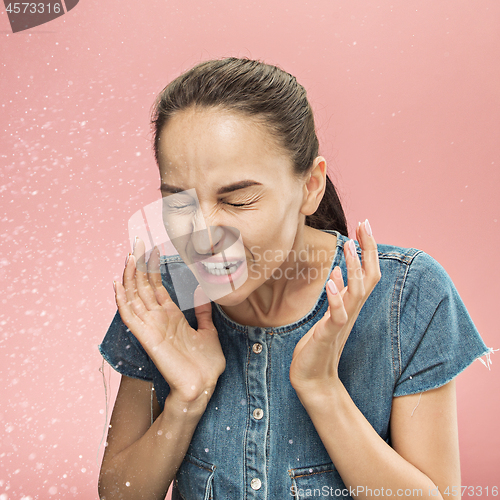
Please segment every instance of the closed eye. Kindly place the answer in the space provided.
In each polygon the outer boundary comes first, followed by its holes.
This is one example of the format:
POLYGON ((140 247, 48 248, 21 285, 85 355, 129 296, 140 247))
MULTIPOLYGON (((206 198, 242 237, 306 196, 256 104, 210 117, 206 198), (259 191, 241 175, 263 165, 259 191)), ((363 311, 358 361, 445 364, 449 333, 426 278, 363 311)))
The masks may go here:
MULTIPOLYGON (((249 206, 253 204, 255 202, 245 203, 241 203, 235 204, 226 202, 222 202, 225 203, 227 205, 234 207, 240 207, 249 206)), ((181 205, 183 206, 178 205, 172 206, 173 205, 168 205, 169 208, 178 210, 186 208, 193 205, 181 205)))
POLYGON ((168 205, 167 204, 168 208, 172 209, 176 209, 177 210, 186 208, 190 206, 193 206, 191 205, 181 205, 183 206, 175 205, 168 205))
POLYGON ((226 201, 226 204, 234 207, 238 207, 247 206, 251 205, 251 203, 243 203, 237 204, 227 203, 226 201))

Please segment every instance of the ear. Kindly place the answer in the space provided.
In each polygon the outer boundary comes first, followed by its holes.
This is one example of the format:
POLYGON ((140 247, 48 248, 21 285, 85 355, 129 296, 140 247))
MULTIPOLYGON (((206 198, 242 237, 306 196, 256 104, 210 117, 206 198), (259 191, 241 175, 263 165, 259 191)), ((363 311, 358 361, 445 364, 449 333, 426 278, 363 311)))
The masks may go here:
POLYGON ((306 216, 315 213, 323 197, 326 186, 326 181, 327 167, 325 158, 319 155, 314 161, 310 170, 306 177, 306 181, 304 185, 304 200, 300 212, 306 216))

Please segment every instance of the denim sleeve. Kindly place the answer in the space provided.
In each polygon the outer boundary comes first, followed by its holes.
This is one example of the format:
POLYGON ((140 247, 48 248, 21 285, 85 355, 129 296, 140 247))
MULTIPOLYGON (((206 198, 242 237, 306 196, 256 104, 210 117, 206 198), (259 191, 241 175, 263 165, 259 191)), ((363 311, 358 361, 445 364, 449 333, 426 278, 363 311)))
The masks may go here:
POLYGON ((140 343, 122 321, 118 310, 102 342, 98 347, 99 350, 104 359, 117 371, 123 375, 147 381, 153 381, 151 360, 140 343))
POLYGON ((477 358, 490 352, 484 343, 471 318, 450 277, 439 263, 425 252, 418 252, 409 266, 401 293, 398 329, 395 340, 396 346, 394 358, 395 365, 399 368, 393 396, 399 396, 417 393, 439 387, 450 381, 467 367, 477 358))

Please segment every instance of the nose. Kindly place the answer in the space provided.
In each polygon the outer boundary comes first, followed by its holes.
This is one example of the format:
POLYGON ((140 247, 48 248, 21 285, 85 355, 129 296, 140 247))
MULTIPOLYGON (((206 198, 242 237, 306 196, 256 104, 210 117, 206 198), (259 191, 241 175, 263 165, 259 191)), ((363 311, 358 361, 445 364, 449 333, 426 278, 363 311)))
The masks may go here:
POLYGON ((211 255, 221 250, 215 250, 224 237, 224 229, 220 226, 217 225, 215 221, 208 217, 205 217, 200 207, 198 207, 193 223, 193 232, 191 236, 191 241, 196 252, 201 255, 211 255))

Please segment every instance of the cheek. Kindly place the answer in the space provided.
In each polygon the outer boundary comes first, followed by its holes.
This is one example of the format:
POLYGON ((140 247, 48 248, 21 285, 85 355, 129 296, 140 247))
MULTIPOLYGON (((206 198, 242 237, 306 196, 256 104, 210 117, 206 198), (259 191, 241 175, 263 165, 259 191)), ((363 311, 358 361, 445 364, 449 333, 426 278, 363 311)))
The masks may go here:
POLYGON ((297 200, 287 199, 279 203, 273 211, 269 219, 269 230, 276 234, 280 240, 288 242, 289 238, 294 238, 296 232, 299 219, 300 204, 297 200))
POLYGON ((287 198, 278 198, 275 202, 269 205, 262 213, 261 218, 260 216, 261 223, 265 224, 269 231, 280 231, 284 230, 291 225, 296 226, 300 209, 300 204, 295 200, 287 198))
POLYGON ((286 195, 277 200, 277 208, 281 214, 285 217, 289 217, 293 219, 297 218, 299 214, 303 200, 303 193, 300 191, 291 187, 287 188, 290 190, 287 193, 286 188, 284 186, 282 193, 286 195))
POLYGON ((277 248, 286 247, 293 244, 296 232, 300 207, 300 201, 291 197, 284 199, 278 199, 271 203, 261 209, 255 210, 233 225, 240 231, 244 246, 248 249, 255 248, 255 252, 267 248, 277 248))

